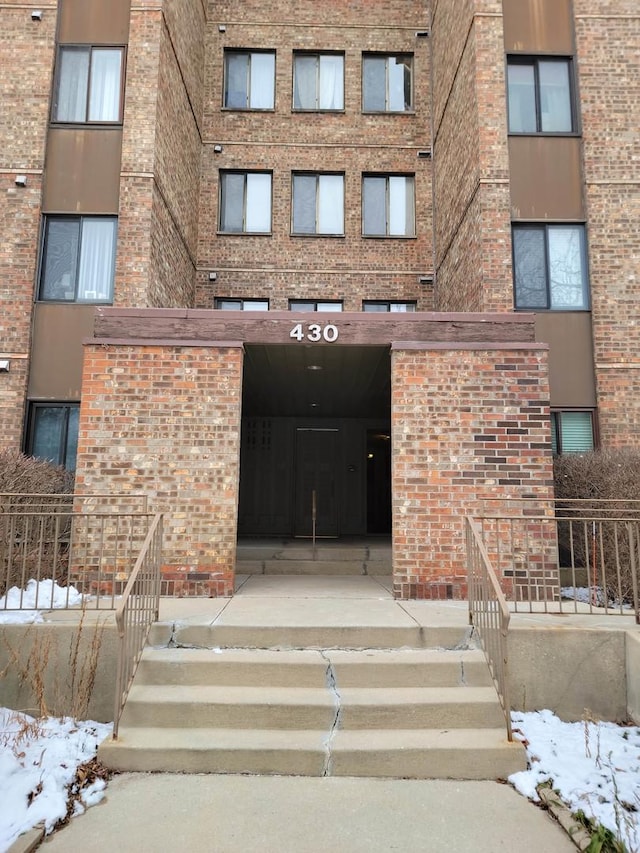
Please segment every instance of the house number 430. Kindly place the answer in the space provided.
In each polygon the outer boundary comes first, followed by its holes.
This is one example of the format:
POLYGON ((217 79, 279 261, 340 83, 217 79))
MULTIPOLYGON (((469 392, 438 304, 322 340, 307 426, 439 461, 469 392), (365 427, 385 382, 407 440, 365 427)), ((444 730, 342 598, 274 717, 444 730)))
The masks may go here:
POLYGON ((306 340, 313 342, 318 342, 322 340, 329 343, 335 342, 338 338, 339 334, 338 328, 332 324, 311 324, 305 327, 302 323, 297 323, 291 330, 289 336, 299 342, 306 340))

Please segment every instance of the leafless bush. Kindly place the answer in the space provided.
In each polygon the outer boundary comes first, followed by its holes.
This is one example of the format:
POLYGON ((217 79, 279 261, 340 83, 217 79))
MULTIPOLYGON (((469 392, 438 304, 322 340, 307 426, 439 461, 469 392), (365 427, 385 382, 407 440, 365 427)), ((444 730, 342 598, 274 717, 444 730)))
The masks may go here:
POLYGON ((34 496, 39 495, 51 495, 70 494, 73 490, 73 474, 62 467, 24 455, 16 450, 6 449, 0 451, 0 496, 9 493, 11 498, 0 497, 0 510, 6 511, 10 506, 29 506, 39 508, 43 500, 34 496))
MULTIPOLYGON (((631 557, 628 520, 640 518, 640 504, 634 505, 633 501, 640 500, 640 450, 625 449, 607 449, 581 454, 562 454, 554 460, 555 492, 559 515, 576 518, 583 517, 603 519, 597 522, 559 523, 559 545, 567 566, 572 552, 574 565, 590 569, 590 582, 601 586, 606 579, 609 597, 630 601, 632 593, 631 557), (572 499, 588 501, 583 505, 571 504, 572 499), (618 564, 620 568, 619 579, 616 571, 618 564)), ((637 538, 639 525, 634 525, 633 535, 637 538)))
POLYGON ((0 450, 0 596, 14 585, 23 586, 32 576, 40 580, 56 576, 60 583, 65 581, 60 576, 66 574, 65 565, 68 554, 65 539, 68 520, 59 512, 69 507, 73 484, 73 476, 63 468, 25 455, 15 450, 0 450), (38 516, 33 513, 48 514, 38 516))

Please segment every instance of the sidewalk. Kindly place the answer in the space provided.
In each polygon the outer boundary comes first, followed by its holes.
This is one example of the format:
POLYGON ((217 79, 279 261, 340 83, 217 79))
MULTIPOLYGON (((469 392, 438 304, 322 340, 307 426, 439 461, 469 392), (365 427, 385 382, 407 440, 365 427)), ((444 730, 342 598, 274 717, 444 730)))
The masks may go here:
POLYGON ((110 781, 105 801, 74 820, 41 846, 45 853, 101 853, 110 849, 123 853, 171 851, 175 853, 325 853, 332 850, 347 853, 381 853, 385 851, 444 853, 495 853, 499 851, 525 853, 568 853, 577 849, 548 814, 530 803, 508 786, 492 782, 471 782, 285 777, 205 776, 124 774, 110 781))

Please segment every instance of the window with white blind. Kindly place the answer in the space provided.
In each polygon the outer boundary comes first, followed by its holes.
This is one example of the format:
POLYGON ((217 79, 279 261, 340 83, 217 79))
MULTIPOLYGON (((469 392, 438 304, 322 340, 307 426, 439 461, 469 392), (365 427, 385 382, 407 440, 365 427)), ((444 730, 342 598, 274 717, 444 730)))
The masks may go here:
POLYGON ((414 176, 378 175, 363 176, 362 193, 362 232, 364 236, 376 236, 407 237, 415 235, 415 205, 414 176))
POLYGON ((224 67, 224 89, 223 106, 228 109, 273 110, 275 101, 275 52, 271 51, 256 52, 240 50, 229 50, 225 52, 224 67))
POLYGON ((298 235, 319 235, 342 236, 344 232, 344 176, 340 174, 315 174, 299 173, 293 175, 292 233, 298 235))
POLYGON ((271 233, 272 174, 268 172, 240 172, 230 171, 220 173, 220 231, 227 233, 271 233))
POLYGON ((289 310, 300 312, 342 312, 343 308, 342 301, 297 300, 296 300, 289 300, 289 310))
POLYGON ((344 58, 342 54, 298 53, 294 55, 293 86, 293 110, 328 111, 344 109, 344 58))
POLYGON ((507 74, 509 133, 533 134, 540 133, 571 133, 575 131, 576 125, 575 112, 573 104, 572 64, 570 59, 547 57, 527 57, 515 56, 508 59, 507 74))
POLYGON ((362 108, 364 112, 404 112, 413 110, 413 90, 412 79, 413 59, 412 55, 399 55, 365 54, 363 58, 362 81, 362 108))
POLYGON ((40 275, 39 300, 44 301, 99 303, 112 303, 113 293, 117 231, 117 217, 65 216, 45 216, 44 235, 40 275))
POLYGON ((389 301, 371 300, 369 301, 363 301, 362 307, 364 312, 373 313, 383 313, 385 312, 396 313, 416 312, 416 302, 389 301))
POLYGON ((122 119, 122 82, 124 59, 124 47, 61 46, 58 53, 53 102, 52 121, 63 123, 120 123, 122 119))
POLYGON ((220 297, 215 299, 215 308, 221 310, 263 311, 269 311, 269 300, 233 298, 220 297))
POLYGON ((589 410, 579 411, 555 411, 551 413, 552 429, 552 449, 554 453, 583 452, 593 451, 595 444, 594 439, 593 412, 589 410))

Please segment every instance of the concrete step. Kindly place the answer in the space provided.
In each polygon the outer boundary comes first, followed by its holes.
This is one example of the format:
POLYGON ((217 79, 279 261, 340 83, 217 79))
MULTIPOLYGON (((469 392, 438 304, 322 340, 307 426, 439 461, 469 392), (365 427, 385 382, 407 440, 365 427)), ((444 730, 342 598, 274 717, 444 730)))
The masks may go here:
POLYGON ((304 624, 302 617, 299 624, 256 624, 252 625, 192 620, 168 625, 160 623, 152 627, 149 636, 149 644, 158 646, 166 645, 170 639, 177 646, 196 648, 300 649, 382 649, 399 648, 432 649, 436 648, 451 649, 469 646, 470 629, 465 625, 442 625, 427 627, 414 624, 400 625, 396 624, 384 625, 304 624))
POLYGON ((130 691, 121 722, 127 726, 183 726, 193 728, 206 727, 286 729, 329 729, 335 717, 334 697, 326 689, 308 688, 199 685, 134 685, 130 691))
POLYGON ((404 687, 454 687, 459 685, 491 687, 491 679, 482 652, 478 650, 447 651, 426 649, 348 651, 336 649, 322 651, 312 650, 228 649, 170 648, 146 648, 135 679, 137 685, 186 684, 249 685, 275 687, 325 687, 328 665, 332 665, 337 683, 342 687, 376 687, 382 684, 387 688, 404 687))
POLYGON ((240 575, 247 574, 288 575, 337 576, 360 575, 385 576, 392 574, 391 560, 347 559, 349 560, 329 559, 325 557, 321 560, 303 559, 288 559, 244 560, 236 562, 236 572, 240 575))
POLYGON ((236 552, 236 561, 240 563, 247 561, 253 561, 258 562, 267 560, 288 561, 313 561, 317 562, 328 561, 382 562, 391 563, 392 551, 390 544, 370 545, 362 544, 348 545, 331 544, 319 541, 314 552, 312 544, 290 544, 283 546, 278 544, 238 545, 236 552))
POLYGON ((504 725, 493 728, 466 729, 382 730, 351 731, 339 730, 331 742, 331 755, 327 775, 336 776, 382 777, 420 779, 430 778, 470 780, 493 779, 506 779, 509 775, 527 768, 526 751, 520 742, 509 743, 506 738, 506 731, 504 725))
MULTIPOLYGON (((526 766, 526 754, 521 744, 508 744, 502 711, 481 652, 474 648, 444 649, 407 648, 367 649, 324 648, 312 649, 146 647, 122 717, 118 741, 106 740, 98 752, 105 765, 119 770, 476 779, 504 777, 526 766)), ((173 625, 172 643, 196 630, 213 629, 199 624, 173 625)), ((421 627, 411 638, 426 644, 426 629, 421 627)), ((298 643, 300 628, 291 627, 298 643)), ((371 642, 371 627, 362 629, 371 642)), ((242 625, 225 627, 241 631, 242 625)))
POLYGON ((484 779, 505 778, 512 773, 526 769, 526 752, 520 743, 508 744, 504 728, 472 730, 396 730, 338 731, 329 739, 326 731, 233 730, 222 728, 147 728, 132 731, 123 726, 118 741, 106 740, 98 749, 98 759, 106 765, 121 772, 239 773, 265 775, 344 776, 421 779, 427 778, 456 779, 484 779))

